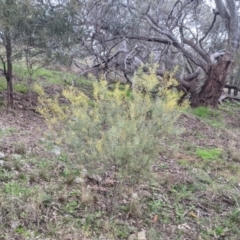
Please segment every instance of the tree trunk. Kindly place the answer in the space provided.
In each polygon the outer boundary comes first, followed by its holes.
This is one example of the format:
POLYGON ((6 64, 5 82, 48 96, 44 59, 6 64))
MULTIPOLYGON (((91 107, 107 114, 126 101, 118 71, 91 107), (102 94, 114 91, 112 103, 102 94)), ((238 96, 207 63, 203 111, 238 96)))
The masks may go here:
POLYGON ((210 67, 207 74, 207 78, 200 92, 199 93, 191 94, 190 100, 191 104, 192 107, 205 106, 209 106, 215 108, 217 108, 219 99, 221 95, 226 82, 228 71, 229 68, 232 62, 232 58, 229 54, 225 54, 223 57, 219 58, 218 63, 214 65, 210 66, 210 67))
POLYGON ((12 74, 12 51, 11 38, 8 33, 4 36, 6 37, 6 42, 5 46, 6 50, 7 64, 6 78, 7 82, 7 104, 8 108, 12 108, 14 107, 13 92, 12 74))

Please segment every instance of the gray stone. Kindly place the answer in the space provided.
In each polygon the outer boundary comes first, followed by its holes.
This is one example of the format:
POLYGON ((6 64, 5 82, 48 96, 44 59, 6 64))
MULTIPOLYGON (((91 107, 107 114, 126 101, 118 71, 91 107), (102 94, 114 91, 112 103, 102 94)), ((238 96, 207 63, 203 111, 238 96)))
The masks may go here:
POLYGON ((74 179, 74 183, 75 183, 79 184, 84 183, 84 179, 79 177, 77 177, 74 179))
POLYGON ((0 160, 0 166, 4 166, 4 162, 6 161, 0 160))
POLYGON ((138 240, 146 240, 146 233, 144 230, 140 232, 138 232, 138 240))
POLYGON ((0 152, 0 159, 3 159, 5 156, 6 155, 2 152, 0 152))
POLYGON ((16 229, 19 225, 19 221, 12 221, 11 223, 11 227, 12 229, 16 229))
POLYGON ((138 240, 137 234, 131 234, 128 238, 128 240, 138 240))
POLYGON ((46 141, 45 138, 41 138, 40 137, 39 142, 43 142, 42 143, 46 141))
POLYGON ((61 155, 61 148, 57 146, 56 146, 50 151, 55 155, 57 156, 61 155))

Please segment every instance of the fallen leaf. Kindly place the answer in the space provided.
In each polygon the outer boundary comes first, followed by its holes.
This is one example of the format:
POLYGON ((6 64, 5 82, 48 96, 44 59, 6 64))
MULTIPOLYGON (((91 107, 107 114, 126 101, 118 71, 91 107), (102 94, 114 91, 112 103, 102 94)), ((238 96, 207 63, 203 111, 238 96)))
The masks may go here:
POLYGON ((155 215, 152 222, 155 223, 158 221, 158 215, 155 215))
POLYGON ((188 214, 188 216, 192 217, 193 218, 198 219, 198 216, 192 211, 191 210, 188 214))

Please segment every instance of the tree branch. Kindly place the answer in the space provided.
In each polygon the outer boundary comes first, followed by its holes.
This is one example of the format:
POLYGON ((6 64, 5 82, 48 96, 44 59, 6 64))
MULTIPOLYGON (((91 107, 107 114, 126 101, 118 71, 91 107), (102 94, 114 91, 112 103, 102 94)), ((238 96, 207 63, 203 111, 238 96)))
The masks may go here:
POLYGON ((151 42, 155 42, 164 44, 171 45, 178 49, 183 53, 185 57, 190 59, 193 63, 202 68, 205 72, 207 71, 207 67, 205 62, 204 62, 200 59, 195 57, 189 52, 182 47, 181 47, 179 43, 175 42, 165 38, 150 37, 142 36, 127 36, 127 38, 132 39, 141 40, 151 42))
POLYGON ((202 42, 207 36, 212 29, 215 23, 218 13, 219 12, 214 12, 214 17, 211 25, 205 34, 199 41, 199 43, 202 49, 203 49, 202 44, 202 42))

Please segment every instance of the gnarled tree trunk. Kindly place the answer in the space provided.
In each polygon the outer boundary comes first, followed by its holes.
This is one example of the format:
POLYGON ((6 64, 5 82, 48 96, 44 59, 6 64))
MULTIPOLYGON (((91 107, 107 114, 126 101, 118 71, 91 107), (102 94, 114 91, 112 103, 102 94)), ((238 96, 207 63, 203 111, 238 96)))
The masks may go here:
POLYGON ((217 107, 218 106, 218 102, 221 95, 226 82, 228 71, 229 68, 232 62, 232 58, 230 54, 229 55, 228 53, 223 56, 219 58, 218 63, 209 67, 209 69, 207 73, 207 78, 200 92, 199 93, 191 94, 190 102, 191 102, 192 107, 205 106, 217 107))

